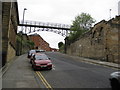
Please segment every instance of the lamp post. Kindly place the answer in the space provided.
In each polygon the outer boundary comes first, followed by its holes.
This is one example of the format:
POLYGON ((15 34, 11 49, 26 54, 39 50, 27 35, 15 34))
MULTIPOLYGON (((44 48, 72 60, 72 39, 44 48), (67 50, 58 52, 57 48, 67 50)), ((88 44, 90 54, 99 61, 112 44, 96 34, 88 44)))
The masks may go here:
MULTIPOLYGON (((21 32, 21 55, 22 53, 22 42, 23 36, 22 38, 23 30, 23 26, 21 29, 22 34, 21 32)), ((25 10, 26 10, 28 9, 24 8, 23 13, 23 17, 22 24, 24 24, 24 22, 25 10)))
POLYGON ((23 17, 22 24, 24 24, 24 22, 25 10, 26 10, 28 9, 24 8, 23 13, 23 17))
POLYGON ((110 17, 111 20, 111 10, 113 9, 109 9, 110 17))

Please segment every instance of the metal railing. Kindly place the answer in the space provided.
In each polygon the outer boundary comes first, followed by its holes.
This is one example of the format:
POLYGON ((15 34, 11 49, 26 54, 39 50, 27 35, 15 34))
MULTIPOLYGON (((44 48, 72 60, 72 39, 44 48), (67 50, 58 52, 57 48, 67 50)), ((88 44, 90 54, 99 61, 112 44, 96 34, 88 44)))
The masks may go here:
POLYGON ((35 32, 43 31, 47 31, 56 33, 61 35, 65 37, 69 35, 69 32, 71 32, 70 29, 71 25, 57 23, 53 23, 47 22, 47 23, 36 21, 31 21, 25 20, 27 21, 22 22, 24 21, 20 21, 19 27, 20 26, 21 27, 22 25, 23 31, 21 32, 28 34, 35 32))
POLYGON ((24 25, 22 26, 26 25, 25 26, 29 25, 30 27, 30 25, 36 27, 34 26, 38 27, 39 26, 40 27, 45 26, 49 28, 52 27, 50 28, 55 28, 58 29, 56 28, 60 29, 59 28, 63 29, 61 28, 66 29, 70 29, 71 25, 66 24, 54 23, 47 22, 47 23, 36 21, 29 21, 27 20, 23 22, 21 21, 20 20, 20 25, 24 25))

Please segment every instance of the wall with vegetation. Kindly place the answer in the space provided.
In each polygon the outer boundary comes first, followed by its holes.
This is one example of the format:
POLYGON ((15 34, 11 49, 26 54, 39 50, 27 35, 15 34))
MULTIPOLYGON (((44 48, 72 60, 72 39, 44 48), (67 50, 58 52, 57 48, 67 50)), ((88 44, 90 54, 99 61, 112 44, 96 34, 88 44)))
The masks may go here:
POLYGON ((16 51, 17 55, 20 55, 28 52, 29 50, 34 48, 34 42, 31 41, 26 34, 19 33, 17 36, 16 41, 16 51))
POLYGON ((117 17, 112 19, 108 21, 106 21, 104 20, 98 23, 89 31, 83 34, 73 42, 70 42, 67 38, 66 41, 66 52, 67 54, 79 56, 84 57, 96 59, 112 62, 120 63, 119 59, 120 51, 120 42, 119 44, 120 36, 120 16, 115 16, 117 17))

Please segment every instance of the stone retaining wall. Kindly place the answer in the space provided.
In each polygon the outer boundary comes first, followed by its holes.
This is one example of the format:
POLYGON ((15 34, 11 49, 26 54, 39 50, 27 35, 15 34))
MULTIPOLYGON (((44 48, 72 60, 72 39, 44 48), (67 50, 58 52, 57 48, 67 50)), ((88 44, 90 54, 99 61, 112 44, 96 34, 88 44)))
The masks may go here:
POLYGON ((120 16, 115 16, 117 17, 110 20, 111 21, 106 21, 104 20, 100 22, 95 25, 94 26, 92 29, 83 35, 76 41, 75 42, 70 44, 71 45, 67 45, 66 53, 72 55, 74 55, 84 57, 96 59, 107 61, 111 62, 120 63, 119 59, 120 49, 120 42, 119 44, 120 36, 120 16))
POLYGON ((17 2, 2 2, 2 66, 4 66, 7 62, 8 61, 12 59, 10 58, 13 58, 16 54, 16 41, 17 27, 19 22, 18 9, 17 2))

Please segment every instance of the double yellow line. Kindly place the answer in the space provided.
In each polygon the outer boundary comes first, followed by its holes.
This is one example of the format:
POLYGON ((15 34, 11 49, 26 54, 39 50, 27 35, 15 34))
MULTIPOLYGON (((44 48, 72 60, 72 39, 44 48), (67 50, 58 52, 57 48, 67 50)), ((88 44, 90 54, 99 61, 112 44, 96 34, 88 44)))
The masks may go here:
POLYGON ((45 86, 47 88, 49 89, 47 90, 53 90, 53 89, 44 77, 40 72, 36 71, 36 73, 42 82, 45 86))

